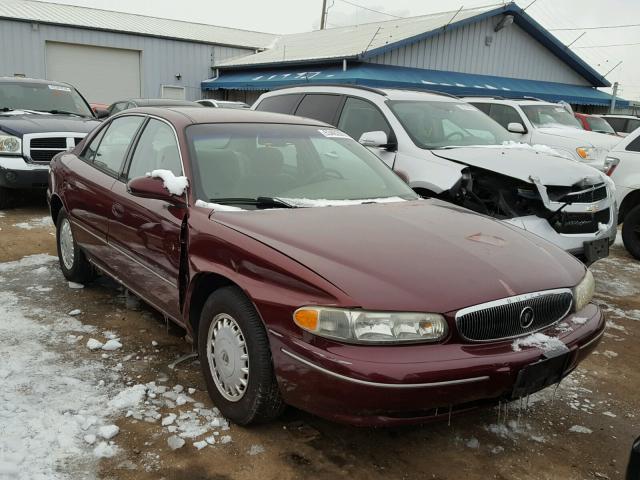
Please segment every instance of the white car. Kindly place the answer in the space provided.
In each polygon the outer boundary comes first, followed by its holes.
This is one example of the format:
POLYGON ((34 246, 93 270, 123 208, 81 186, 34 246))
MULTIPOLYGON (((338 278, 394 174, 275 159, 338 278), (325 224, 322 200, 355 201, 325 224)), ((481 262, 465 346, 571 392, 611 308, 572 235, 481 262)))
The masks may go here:
MULTIPOLYGON (((435 197, 499 219, 544 238, 590 263, 607 255, 609 246, 616 238, 617 216, 613 183, 606 175, 576 161, 552 154, 552 149, 537 149, 525 144, 515 144, 512 134, 471 105, 445 94, 348 86, 306 86, 281 89, 263 94, 254 105, 252 109, 310 117, 331 124, 366 146, 396 172, 407 179, 410 186, 423 197, 435 197)), ((283 168, 298 161, 297 153, 286 145, 276 145, 281 151, 283 168)), ((323 163, 339 157, 336 152, 327 151, 323 163)), ((333 175, 329 168, 326 176, 333 175)))
POLYGON ((635 258, 640 259, 640 127, 621 141, 610 153, 606 161, 607 173, 615 183, 618 203, 620 207, 619 212, 619 221, 622 225, 622 238, 626 248, 635 258))
POLYGON ((573 114, 561 104, 534 99, 506 99, 498 97, 467 97, 462 99, 475 106, 495 120, 508 130, 516 135, 518 141, 534 145, 546 145, 569 157, 592 166, 600 170, 604 170, 604 161, 609 151, 619 142, 620 138, 600 133, 584 130, 573 114))
POLYGON ((250 107, 249 105, 243 102, 237 101, 228 101, 208 99, 203 99, 195 101, 205 107, 218 108, 244 109, 249 109, 250 107))
POLYGON ((640 128, 640 118, 635 116, 627 115, 621 115, 607 114, 605 115, 600 115, 600 117, 607 121, 617 134, 622 137, 625 137, 635 130, 640 128))

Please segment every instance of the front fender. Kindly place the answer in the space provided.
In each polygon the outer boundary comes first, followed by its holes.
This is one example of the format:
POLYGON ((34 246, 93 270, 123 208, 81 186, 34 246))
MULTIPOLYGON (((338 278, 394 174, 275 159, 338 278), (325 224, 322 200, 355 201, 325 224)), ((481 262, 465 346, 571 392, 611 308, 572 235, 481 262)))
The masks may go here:
POLYGON ((425 158, 417 158, 409 155, 397 154, 394 170, 402 172, 406 174, 409 180, 409 185, 414 189, 426 189, 436 194, 440 194, 453 188, 459 181, 462 175, 462 171, 467 166, 450 161, 433 157, 430 152, 425 152, 425 158))

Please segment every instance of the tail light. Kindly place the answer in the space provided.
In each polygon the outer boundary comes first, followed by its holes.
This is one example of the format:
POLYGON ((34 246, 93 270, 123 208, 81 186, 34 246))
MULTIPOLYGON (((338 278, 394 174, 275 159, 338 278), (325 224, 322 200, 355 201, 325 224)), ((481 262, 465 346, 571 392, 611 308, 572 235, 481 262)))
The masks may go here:
POLYGON ((610 177, 616 169, 620 161, 620 159, 612 157, 608 157, 605 159, 604 166, 604 170, 606 173, 606 175, 610 177))

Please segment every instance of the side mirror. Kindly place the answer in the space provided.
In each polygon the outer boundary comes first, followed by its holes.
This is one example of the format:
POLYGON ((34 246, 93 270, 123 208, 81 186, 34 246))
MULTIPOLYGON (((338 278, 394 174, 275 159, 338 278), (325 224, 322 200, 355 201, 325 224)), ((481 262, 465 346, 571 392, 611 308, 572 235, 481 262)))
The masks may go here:
POLYGON ((507 129, 509 132, 521 134, 527 133, 525 127, 520 123, 516 122, 512 122, 508 124, 507 129))
POLYGON ((137 197, 161 200, 165 201, 174 205, 184 205, 184 199, 170 193, 164 186, 164 181, 160 178, 144 176, 146 177, 138 177, 131 180, 127 183, 127 189, 130 194, 137 197))
POLYGON ((628 466, 626 476, 626 480, 640 480, 640 437, 634 443, 632 449, 630 460, 628 466))
POLYGON ((372 131, 370 132, 364 132, 359 139, 359 143, 366 147, 380 148, 384 148, 388 146, 388 138, 386 133, 382 131, 372 131))
POLYGON ((109 116, 109 111, 105 109, 97 108, 93 110, 97 118, 99 119, 103 119, 109 116))

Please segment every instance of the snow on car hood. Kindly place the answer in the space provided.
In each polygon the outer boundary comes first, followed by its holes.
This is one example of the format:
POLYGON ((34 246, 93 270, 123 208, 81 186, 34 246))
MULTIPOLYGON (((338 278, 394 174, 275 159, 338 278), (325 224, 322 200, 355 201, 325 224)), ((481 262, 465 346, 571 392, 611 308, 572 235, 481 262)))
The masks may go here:
POLYGON ((622 140, 620 139, 622 138, 611 135, 590 131, 574 128, 541 127, 537 129, 537 132, 541 134, 573 139, 582 143, 580 146, 592 146, 610 149, 622 140))
POLYGON ((516 148, 512 143, 508 145, 461 147, 438 150, 432 150, 432 153, 441 158, 494 172, 531 183, 530 177, 538 177, 543 185, 564 186, 571 186, 587 177, 595 177, 602 178, 601 174, 593 168, 573 160, 543 152, 527 145, 523 144, 521 148, 516 148))
POLYGON ((584 266, 557 247, 532 234, 451 204, 435 200, 411 201, 322 208, 274 209, 240 214, 214 211, 211 220, 253 238, 305 266, 346 293, 353 300, 353 306, 384 310, 444 312, 488 301, 529 292, 575 286, 584 275, 584 266))

